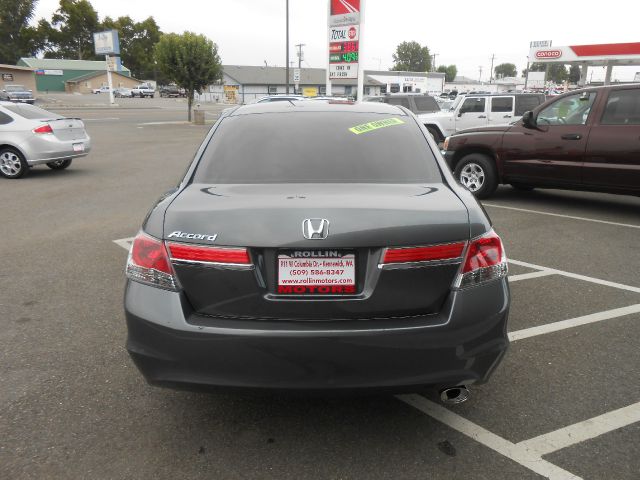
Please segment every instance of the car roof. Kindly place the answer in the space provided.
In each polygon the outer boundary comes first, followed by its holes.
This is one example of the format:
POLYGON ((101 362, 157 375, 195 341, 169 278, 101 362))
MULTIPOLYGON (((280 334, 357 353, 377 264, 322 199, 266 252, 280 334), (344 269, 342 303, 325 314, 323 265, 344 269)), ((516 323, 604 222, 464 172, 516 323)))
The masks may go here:
POLYGON ((315 101, 297 101, 293 100, 288 102, 272 102, 244 105, 239 107, 227 116, 235 116, 252 114, 275 113, 314 112, 330 112, 373 113, 399 115, 407 115, 405 111, 400 107, 383 103, 373 102, 347 102, 315 101))

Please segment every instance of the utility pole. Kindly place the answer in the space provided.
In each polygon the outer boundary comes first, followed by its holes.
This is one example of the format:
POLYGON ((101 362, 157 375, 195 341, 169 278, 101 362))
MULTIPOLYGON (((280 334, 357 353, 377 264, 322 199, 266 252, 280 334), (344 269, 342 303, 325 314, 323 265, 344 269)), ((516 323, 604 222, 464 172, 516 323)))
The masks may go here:
POLYGON ((305 44, 298 44, 294 45, 298 48, 298 68, 300 69, 301 67, 301 63, 303 59, 303 52, 302 48, 307 45, 305 44))
POLYGON ((495 54, 492 54, 491 61, 490 82, 489 80, 490 85, 491 84, 493 79, 493 68, 495 56, 495 54))
POLYGON ((479 66, 479 82, 481 82, 482 72, 483 69, 482 66, 479 66))
POLYGON ((286 94, 289 95, 289 0, 286 0, 286 60, 285 64, 286 68, 286 94))
POLYGON ((436 57, 440 54, 435 53, 433 54, 432 55, 432 62, 431 71, 436 71, 436 57))

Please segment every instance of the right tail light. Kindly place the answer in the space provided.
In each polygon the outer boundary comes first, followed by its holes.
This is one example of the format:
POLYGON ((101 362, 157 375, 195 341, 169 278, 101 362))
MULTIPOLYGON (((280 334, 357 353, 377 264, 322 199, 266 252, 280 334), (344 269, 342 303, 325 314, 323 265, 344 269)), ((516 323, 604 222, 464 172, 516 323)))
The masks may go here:
POLYGON ((481 284, 493 280, 506 277, 508 272, 507 260, 502 242, 499 236, 492 230, 486 234, 471 240, 468 245, 464 259, 459 273, 454 283, 454 288, 464 288, 481 284))

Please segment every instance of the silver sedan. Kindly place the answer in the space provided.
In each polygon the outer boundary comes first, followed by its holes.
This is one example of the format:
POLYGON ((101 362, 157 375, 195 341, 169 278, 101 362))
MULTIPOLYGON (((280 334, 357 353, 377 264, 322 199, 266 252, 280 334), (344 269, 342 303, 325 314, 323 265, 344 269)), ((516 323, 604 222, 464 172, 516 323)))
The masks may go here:
POLYGON ((0 175, 7 178, 16 179, 25 175, 33 165, 46 164, 50 169, 59 170, 67 168, 71 163, 73 158, 86 156, 91 149, 91 142, 81 119, 73 118, 67 118, 32 105, 7 102, 0 101, 0 175))

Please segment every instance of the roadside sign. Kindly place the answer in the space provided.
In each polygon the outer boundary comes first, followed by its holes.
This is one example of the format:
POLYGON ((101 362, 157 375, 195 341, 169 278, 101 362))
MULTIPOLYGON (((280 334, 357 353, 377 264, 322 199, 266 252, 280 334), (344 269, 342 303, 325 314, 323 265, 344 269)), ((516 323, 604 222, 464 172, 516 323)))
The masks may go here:
POLYGON ((293 72, 293 79, 294 83, 299 83, 300 81, 301 73, 301 69, 297 68, 295 68, 293 72))
POLYGON ((109 31, 97 32, 93 34, 95 50, 96 55, 119 55, 120 51, 118 34, 118 30, 107 30, 109 31))
POLYGON ((329 25, 333 26, 356 25, 360 23, 360 0, 330 0, 330 12, 329 25))

